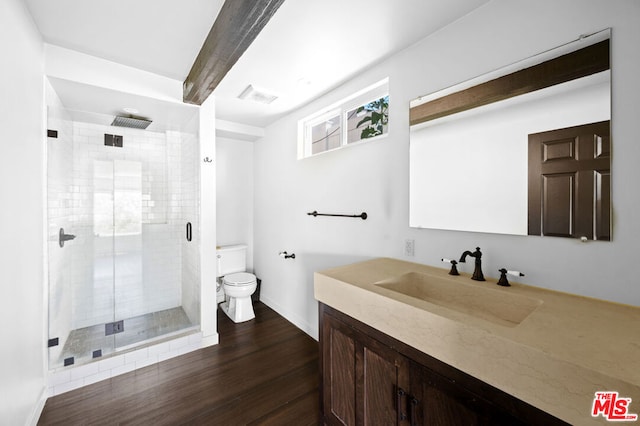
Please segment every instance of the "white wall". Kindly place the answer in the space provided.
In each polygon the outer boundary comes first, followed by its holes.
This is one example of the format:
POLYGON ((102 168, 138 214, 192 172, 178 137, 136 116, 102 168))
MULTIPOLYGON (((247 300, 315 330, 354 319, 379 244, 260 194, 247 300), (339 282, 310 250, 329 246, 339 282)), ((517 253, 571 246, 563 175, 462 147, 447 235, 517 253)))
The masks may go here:
POLYGON ((198 132, 199 136, 199 151, 198 166, 199 180, 200 224, 199 229, 193 232, 198 232, 199 248, 201 318, 200 322, 203 340, 203 346, 217 344, 219 339, 217 328, 216 276, 217 276, 215 259, 216 253, 216 169, 217 161, 216 157, 215 98, 211 96, 204 101, 199 110, 198 132))
POLYGON ((249 271, 253 271, 253 219, 254 215, 253 188, 254 168, 253 157, 254 143, 246 141, 218 137, 216 141, 216 154, 217 160, 216 175, 217 245, 248 244, 247 267, 249 271))
MULTIPOLYGON (((495 0, 366 72, 315 102, 285 117, 267 128, 265 137, 255 145, 255 268, 262 279, 262 299, 311 335, 317 336, 317 306, 313 296, 313 271, 371 257, 387 256, 403 258, 404 238, 415 239, 415 257, 405 259, 438 266, 440 257, 457 257, 465 250, 480 246, 484 252, 483 261, 485 276, 498 277, 497 269, 503 266, 525 271, 524 283, 640 306, 640 288, 634 266, 640 223, 636 217, 640 202, 640 193, 631 182, 640 182, 640 145, 637 141, 637 114, 635 106, 640 90, 637 70, 640 65, 640 3, 634 0, 575 0, 559 2, 548 0, 534 2, 495 0), (450 231, 409 229, 409 210, 409 100, 439 90, 577 38, 581 34, 595 32, 612 26, 612 114, 613 158, 612 162, 613 242, 582 243, 571 239, 517 236, 450 231), (388 138, 303 160, 296 160, 297 120, 387 76, 390 80, 390 132, 388 138), (313 217, 305 214, 314 210, 330 213, 369 213, 369 220, 313 217), (296 260, 279 259, 277 253, 284 249, 296 253, 296 260)), ((462 196, 474 187, 470 183, 468 188, 457 188, 452 196, 462 196)), ((460 267, 463 271, 472 272, 471 263, 460 267)))
POLYGON ((0 289, 2 296, 0 300, 0 336, 0 424, 21 425, 32 421, 41 406, 45 390, 44 367, 45 328, 44 241, 44 176, 45 168, 44 89, 42 40, 22 0, 5 0, 0 3, 0 49, 3 59, 0 75, 0 120, 3 133, 0 149, 0 289))

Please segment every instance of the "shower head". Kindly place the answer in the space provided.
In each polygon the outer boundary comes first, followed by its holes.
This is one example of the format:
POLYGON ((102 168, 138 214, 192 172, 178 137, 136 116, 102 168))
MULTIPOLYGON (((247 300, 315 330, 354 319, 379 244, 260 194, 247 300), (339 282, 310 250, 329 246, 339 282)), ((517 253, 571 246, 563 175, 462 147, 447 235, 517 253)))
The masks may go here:
POLYGON ((127 128, 146 129, 152 122, 152 121, 144 118, 130 115, 131 116, 116 116, 110 126, 127 127, 127 128))

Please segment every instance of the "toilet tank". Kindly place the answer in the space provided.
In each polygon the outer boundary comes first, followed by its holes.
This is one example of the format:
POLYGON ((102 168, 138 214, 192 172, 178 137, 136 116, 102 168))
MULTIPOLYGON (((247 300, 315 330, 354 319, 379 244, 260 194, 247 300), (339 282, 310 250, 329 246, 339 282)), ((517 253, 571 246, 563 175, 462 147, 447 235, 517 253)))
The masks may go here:
POLYGON ((247 245, 236 245, 222 246, 216 249, 217 259, 217 276, 220 277, 233 273, 246 271, 246 257, 247 245))

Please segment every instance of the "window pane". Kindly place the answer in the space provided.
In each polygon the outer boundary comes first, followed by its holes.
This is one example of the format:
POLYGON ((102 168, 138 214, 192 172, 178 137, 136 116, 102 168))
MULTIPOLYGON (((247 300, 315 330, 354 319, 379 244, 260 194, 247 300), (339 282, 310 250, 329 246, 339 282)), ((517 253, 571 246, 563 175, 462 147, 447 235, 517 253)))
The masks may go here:
POLYGON ((116 235, 128 235, 141 233, 142 216, 142 183, 141 162, 132 161, 116 160, 114 163, 114 223, 116 235))
POLYGON ((340 147, 341 143, 341 118, 339 114, 327 120, 311 126, 311 144, 312 154, 315 154, 340 147))
POLYGON ((388 131, 388 117, 389 95, 377 100, 370 102, 352 110, 347 112, 347 126, 348 132, 347 143, 351 143, 381 135, 388 131))
POLYGON ((113 202, 113 162, 107 161, 94 160, 93 177, 93 213, 94 217, 93 222, 95 236, 105 237, 113 236, 114 207, 113 202))
POLYGON ((132 161, 119 160, 111 161, 103 161, 95 160, 94 165, 94 198, 93 215, 94 231, 95 235, 101 237, 106 236, 140 234, 141 230, 142 218, 141 163, 132 161))

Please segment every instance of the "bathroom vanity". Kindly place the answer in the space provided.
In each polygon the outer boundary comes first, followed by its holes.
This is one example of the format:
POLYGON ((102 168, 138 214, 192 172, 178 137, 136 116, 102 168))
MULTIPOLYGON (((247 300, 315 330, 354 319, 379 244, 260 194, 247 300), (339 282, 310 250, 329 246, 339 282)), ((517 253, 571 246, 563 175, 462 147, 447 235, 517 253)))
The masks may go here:
POLYGON ((321 413, 325 424, 349 424, 376 423, 409 425, 428 424, 605 424, 604 416, 591 417, 595 392, 616 391, 620 397, 632 398, 628 413, 640 413, 640 308, 606 302, 515 283, 505 288, 497 286, 495 279, 475 283, 468 275, 450 276, 446 270, 393 259, 381 258, 315 273, 315 297, 320 303, 320 334, 322 377, 321 413))

